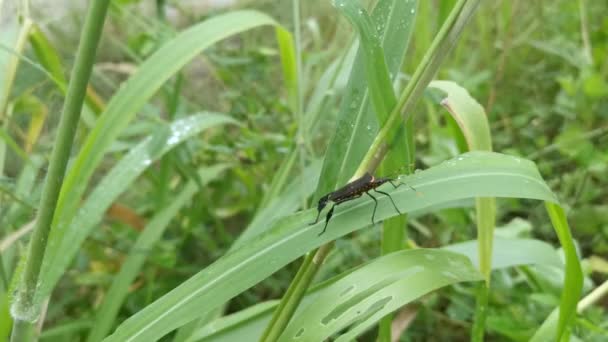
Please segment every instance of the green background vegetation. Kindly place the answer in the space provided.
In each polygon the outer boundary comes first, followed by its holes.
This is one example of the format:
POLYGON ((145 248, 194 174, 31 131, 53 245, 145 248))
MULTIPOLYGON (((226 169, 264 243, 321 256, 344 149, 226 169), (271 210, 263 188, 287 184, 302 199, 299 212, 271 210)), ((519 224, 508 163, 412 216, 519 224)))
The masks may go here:
POLYGON ((475 10, 475 1, 335 1, 241 1, 229 7, 194 10, 183 1, 118 1, 94 9, 72 7, 55 17, 26 1, 0 1, 0 114, 0 339, 36 339, 47 341, 155 340, 180 341, 315 341, 327 339, 371 341, 545 341, 557 338, 597 342, 608 339, 606 299, 608 288, 608 5, 605 1, 482 1, 475 10), (366 198, 338 206, 326 234, 318 236, 325 222, 312 226, 318 198, 366 171, 379 175, 395 175, 415 188, 386 186, 403 215, 399 216, 380 194, 376 225, 369 226, 373 202, 366 198), (94 33, 106 16, 99 43, 94 33), (75 131, 60 128, 60 119, 75 131), (66 167, 65 179, 54 176, 66 167))

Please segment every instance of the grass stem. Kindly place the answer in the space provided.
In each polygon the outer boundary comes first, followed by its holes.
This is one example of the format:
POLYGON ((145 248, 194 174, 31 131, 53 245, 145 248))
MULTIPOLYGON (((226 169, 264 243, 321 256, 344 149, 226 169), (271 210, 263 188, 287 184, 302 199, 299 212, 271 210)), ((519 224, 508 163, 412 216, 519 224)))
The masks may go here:
POLYGON ((92 2, 89 8, 76 57, 75 64, 61 116, 56 140, 52 153, 48 172, 44 183, 35 227, 32 235, 24 268, 23 276, 11 309, 15 322, 11 338, 13 342, 29 341, 33 338, 28 332, 32 323, 36 320, 39 309, 34 300, 38 286, 38 280, 57 201, 67 166, 89 79, 91 74, 97 48, 109 4, 108 0, 97 0, 92 2))

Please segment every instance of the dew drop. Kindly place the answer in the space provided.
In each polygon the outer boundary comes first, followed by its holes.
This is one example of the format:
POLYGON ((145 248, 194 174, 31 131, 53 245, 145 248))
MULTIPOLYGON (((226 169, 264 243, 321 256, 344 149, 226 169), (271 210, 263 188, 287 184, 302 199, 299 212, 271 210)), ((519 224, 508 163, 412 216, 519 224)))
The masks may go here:
POLYGON ((452 279, 456 279, 457 277, 456 275, 451 272, 447 271, 443 271, 442 274, 447 277, 452 279))

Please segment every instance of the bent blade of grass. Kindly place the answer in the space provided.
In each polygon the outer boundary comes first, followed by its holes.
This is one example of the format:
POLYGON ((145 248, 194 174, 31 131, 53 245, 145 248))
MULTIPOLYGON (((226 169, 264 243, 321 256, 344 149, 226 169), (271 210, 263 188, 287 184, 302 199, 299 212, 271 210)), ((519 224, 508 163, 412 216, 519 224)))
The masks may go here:
POLYGON ((136 178, 156 160, 180 143, 198 134, 206 129, 226 124, 237 124, 234 120, 224 115, 216 113, 202 113, 204 114, 193 115, 174 122, 168 128, 158 130, 156 135, 147 138, 135 147, 115 165, 109 173, 101 180, 81 207, 71 224, 61 227, 63 239, 54 241, 47 249, 47 256, 44 260, 42 271, 40 296, 43 298, 50 294, 55 285, 79 250, 82 243, 95 226, 101 221, 105 212, 116 199, 122 193, 129 187, 136 178))
MULTIPOLYGON (((299 212, 279 220, 265 233, 252 239, 246 244, 221 258, 124 322, 106 341, 145 341, 158 338, 215 308, 264 279, 298 257, 319 246, 358 229, 368 226, 374 203, 370 200, 359 200, 342 205, 335 213, 326 233, 318 236, 325 222, 309 225, 316 215, 316 209, 299 212)), ((557 202, 555 196, 544 182, 532 162, 496 153, 470 152, 432 168, 403 179, 418 191, 403 187, 393 190, 387 188, 401 212, 418 210, 445 202, 474 197, 522 197, 557 202)), ((397 215, 386 197, 378 198, 379 203, 376 218, 380 221, 397 215)))
POLYGON ((182 32, 164 45, 142 64, 138 68, 134 75, 126 81, 114 96, 86 139, 80 152, 76 158, 63 183, 53 222, 53 227, 49 241, 51 245, 45 259, 53 259, 61 243, 69 243, 64 235, 67 227, 75 215, 83 193, 93 172, 112 143, 141 108, 146 104, 162 85, 182 67, 211 45, 235 34, 264 25, 279 25, 270 17, 257 11, 236 11, 209 19, 182 32))
MULTIPOLYGON (((109 332, 121 306, 127 296, 131 284, 140 271, 147 257, 148 253, 160 239, 167 226, 183 206, 189 203, 193 197, 200 189, 198 182, 191 180, 173 199, 170 204, 150 221, 133 246, 129 255, 122 265, 119 273, 115 276, 111 286, 96 314, 96 319, 88 338, 89 342, 101 341, 109 332)), ((198 172, 201 184, 204 185, 217 178, 229 165, 217 165, 202 170, 198 172)))
POLYGON ((456 83, 450 81, 436 80, 429 83, 429 88, 439 89, 447 95, 441 102, 455 120, 460 128, 466 140, 469 150, 473 150, 492 151, 492 146, 491 133, 486 113, 483 107, 469 94, 467 90, 456 83))
POLYGON ((473 266, 468 258, 456 253, 447 251, 418 249, 414 250, 400 251, 385 255, 358 269, 328 287, 294 319, 280 337, 279 342, 296 340, 300 338, 304 341, 321 341, 348 327, 348 332, 338 337, 336 341, 349 341, 354 339, 384 316, 425 294, 441 287, 459 282, 483 280, 482 276, 473 266))
MULTIPOLYGON (((439 89, 448 95, 441 102, 457 123, 470 151, 476 150, 491 151, 492 147, 491 134, 487 116, 483 107, 463 88, 454 82, 444 81, 432 81, 428 87, 439 89)), ((488 303, 492 264, 494 232, 496 216, 496 206, 494 198, 476 198, 476 222, 479 247, 479 268, 485 279, 485 284, 479 284, 477 294, 475 316, 471 334, 473 341, 483 341, 488 303)))

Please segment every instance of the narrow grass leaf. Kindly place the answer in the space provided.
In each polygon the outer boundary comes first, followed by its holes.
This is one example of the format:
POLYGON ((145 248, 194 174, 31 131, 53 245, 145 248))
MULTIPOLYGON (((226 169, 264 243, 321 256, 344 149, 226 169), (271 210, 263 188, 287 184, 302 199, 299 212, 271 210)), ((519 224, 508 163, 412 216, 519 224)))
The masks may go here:
POLYGON ((296 53, 293 38, 290 32, 278 26, 275 30, 276 39, 278 43, 283 75, 283 80, 286 87, 290 105, 293 112, 297 113, 298 89, 298 74, 296 58, 296 53))
POLYGON ((265 207, 258 212, 244 231, 239 236, 232 248, 237 248, 249 239, 262 233, 269 228, 269 223, 279 218, 292 213, 302 204, 302 198, 307 198, 311 195, 318 180, 321 167, 321 160, 314 161, 288 184, 284 191, 276 197, 265 207))
POLYGON ((263 329, 270 319, 272 311, 277 305, 279 301, 267 301, 247 308, 236 313, 220 318, 196 331, 191 337, 187 339, 187 342, 199 342, 206 341, 221 342, 244 341, 258 339, 263 329))
POLYGON ((583 282, 583 276, 581 267, 564 210, 559 205, 546 201, 545 206, 563 249, 566 264, 565 271, 565 280, 559 310, 559 316, 556 334, 556 340, 567 339, 567 332, 569 327, 573 324, 576 313, 576 308, 582 292, 583 282))
POLYGON ((155 136, 149 137, 136 146, 113 167, 94 189, 80 209, 71 224, 60 227, 61 235, 51 236, 42 268, 41 287, 41 294, 42 298, 50 294, 54 286, 65 271, 80 248, 82 243, 93 229, 101 220, 105 212, 121 193, 125 191, 140 174, 163 155, 182 142, 194 136, 207 129, 221 125, 237 123, 232 119, 222 114, 212 113, 205 113, 190 116, 172 123, 166 130, 160 129, 155 136))
MULTIPOLYGON (((64 96, 67 91, 67 81, 64 73, 64 69, 58 52, 46 36, 44 32, 36 25, 34 25, 29 36, 29 41, 38 60, 42 67, 47 71, 50 78, 64 96)), ((87 90, 83 115, 84 122, 92 127, 94 117, 91 113, 99 114, 104 110, 104 105, 90 87, 87 90)))
MULTIPOLYGON (((171 331, 201 316, 259 282, 308 251, 355 230, 369 225, 374 202, 362 199, 345 204, 336 211, 326 233, 318 236, 325 222, 309 225, 316 215, 316 209, 300 212, 286 217, 274 223, 266 233, 254 238, 240 248, 224 256, 176 288, 124 322, 106 341, 146 341, 150 339, 157 339, 171 331)), ((532 162, 496 153, 471 152, 437 166, 403 179, 417 189, 417 193, 404 186, 395 190, 388 189, 400 211, 406 212, 460 199, 483 196, 496 197, 522 197, 557 202, 555 196, 544 182, 532 162)), ((379 221, 398 215, 385 196, 378 199, 379 205, 375 218, 379 221)))

